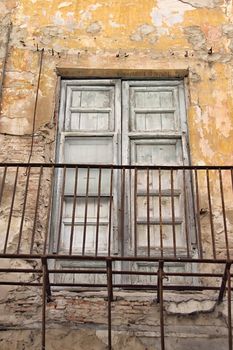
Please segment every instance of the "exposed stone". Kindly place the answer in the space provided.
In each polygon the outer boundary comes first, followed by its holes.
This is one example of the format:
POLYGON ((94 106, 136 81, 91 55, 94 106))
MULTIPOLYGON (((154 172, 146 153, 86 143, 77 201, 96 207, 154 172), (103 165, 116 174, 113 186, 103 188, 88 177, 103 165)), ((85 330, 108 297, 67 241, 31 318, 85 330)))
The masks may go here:
POLYGON ((192 46, 194 50, 206 49, 206 39, 204 34, 199 26, 190 26, 185 28, 184 27, 184 32, 187 37, 188 41, 192 46))
POLYGON ((233 38, 233 24, 227 24, 223 26, 223 33, 227 35, 228 38, 233 38))
POLYGON ((149 39, 151 43, 155 43, 158 38, 156 35, 156 28, 153 26, 146 24, 142 24, 144 25, 139 26, 135 32, 130 36, 130 39, 133 41, 142 41, 145 37, 149 36, 150 37, 149 39), (154 35, 151 35, 152 34, 154 35))
POLYGON ((102 29, 102 27, 100 23, 101 22, 95 22, 91 24, 90 24, 86 30, 86 32, 91 34, 95 34, 99 33, 102 29))

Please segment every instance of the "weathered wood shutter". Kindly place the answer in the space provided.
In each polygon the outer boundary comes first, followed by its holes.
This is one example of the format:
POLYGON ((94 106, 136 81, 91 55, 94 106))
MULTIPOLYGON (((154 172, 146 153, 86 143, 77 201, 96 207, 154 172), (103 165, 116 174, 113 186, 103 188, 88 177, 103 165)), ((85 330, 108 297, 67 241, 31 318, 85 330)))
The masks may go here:
MULTIPOLYGON (((149 166, 153 165, 160 166, 188 165, 187 132, 184 91, 182 82, 172 81, 125 81, 123 85, 123 134, 122 151, 124 164, 149 166)), ((126 229, 128 254, 159 256, 163 255, 180 256, 187 251, 187 227, 189 227, 189 236, 191 234, 193 222, 185 222, 183 190, 191 191, 188 175, 184 184, 182 171, 154 170, 138 170, 136 175, 132 174, 129 183, 130 195, 128 199, 129 217, 128 223, 129 229, 126 229)), ((155 264, 145 263, 130 264, 132 269, 150 272, 155 270, 155 264)), ((148 281, 152 278, 147 276, 135 278, 140 282, 148 281)), ((187 265, 182 267, 173 265, 175 270, 180 269, 186 269, 187 265)), ((192 202, 185 204, 191 207, 192 202)), ((191 243, 191 237, 189 237, 189 246, 191 243)))
MULTIPOLYGON (((120 131, 120 90, 119 81, 109 80, 76 80, 63 83, 62 100, 63 110, 61 110, 62 119, 60 123, 60 144, 58 156, 59 162, 78 164, 118 164, 119 152, 118 138, 120 131)), ((117 200, 117 188, 113 187, 113 198, 110 198, 110 183, 111 173, 109 169, 80 169, 76 170, 67 168, 64 195, 64 202, 59 204, 64 206, 59 251, 68 254, 70 247, 70 237, 72 229, 72 218, 74 223, 72 253, 77 254, 94 255, 97 248, 99 254, 106 255, 108 250, 107 244, 109 231, 115 223, 116 217, 113 212, 111 227, 109 229, 109 213, 110 201, 112 201, 112 209, 114 213, 117 200), (76 189, 75 217, 73 218, 75 179, 77 184, 76 189), (102 195, 98 198, 100 190, 102 195), (88 181, 88 193, 86 193, 88 181)), ((85 282, 100 282, 98 277, 85 275, 81 278, 85 282)), ((78 267, 99 267, 103 265, 94 263, 74 263, 78 267)), ((113 237, 111 251, 117 250, 117 244, 118 240, 113 237)), ((75 275, 70 275, 66 279, 76 279, 75 275)), ((60 174, 60 186, 63 174, 60 174)), ((61 262, 61 266, 64 267, 65 262, 61 262)), ((58 187, 58 193, 62 190, 58 187)), ((104 275, 100 279, 104 281, 104 275)))
MULTIPOLYGON (((188 165, 187 132, 183 83, 179 81, 132 81, 110 80, 72 80, 63 82, 60 116, 58 158, 59 162, 79 164, 86 164, 153 165, 188 165)), ((137 255, 160 254, 162 250, 168 255, 170 251, 174 256, 174 236, 177 256, 181 255, 187 243, 185 227, 190 226, 189 234, 192 233, 192 221, 185 222, 183 192, 183 188, 190 190, 188 177, 184 185, 181 171, 153 170, 139 170, 136 183, 134 173, 127 173, 126 180, 127 196, 124 214, 124 253, 131 255, 136 251, 137 255)), ((77 180, 76 210, 74 221, 74 234, 72 253, 94 255, 96 247, 96 227, 98 207, 98 189, 100 174, 99 169, 78 169, 78 171, 67 169, 64 196, 60 249, 64 254, 69 252, 74 200, 75 177, 77 180), (86 188, 87 178, 89 178, 88 205, 86 199, 86 188), (84 251, 83 249, 84 231, 86 236, 84 251), (85 222, 85 210, 87 213, 85 222)), ((98 247, 98 255, 107 255, 107 240, 109 229, 109 204, 111 199, 109 194, 110 170, 101 170, 101 204, 99 216, 98 247)), ((119 197, 120 189, 116 186, 120 184, 119 177, 115 176, 113 196, 113 218, 111 230, 112 238, 111 253, 117 254, 121 251, 122 245, 118 238, 118 205, 121 201, 119 197)), ((131 268, 149 270, 155 267, 149 264, 132 264, 131 268)), ((98 277, 83 276, 83 281, 95 282, 100 281, 98 277)), ((57 197, 61 191, 62 175, 60 171, 57 187, 57 197)), ((88 263, 86 267, 101 265, 88 263)), ((56 207, 54 217, 60 209, 56 207)), ((75 279, 73 275, 65 278, 75 279)), ((100 280, 105 281, 104 275, 100 280)))

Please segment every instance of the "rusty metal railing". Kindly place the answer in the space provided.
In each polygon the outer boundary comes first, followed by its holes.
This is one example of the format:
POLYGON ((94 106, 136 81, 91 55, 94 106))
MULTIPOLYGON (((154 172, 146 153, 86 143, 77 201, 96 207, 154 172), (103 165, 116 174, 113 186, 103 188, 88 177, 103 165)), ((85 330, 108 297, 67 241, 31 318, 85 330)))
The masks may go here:
POLYGON ((233 232, 232 212, 233 208, 232 194, 233 174, 233 167, 192 167, 176 166, 170 167, 86 165, 58 164, 0 164, 0 225, 1 231, 0 254, 20 255, 25 254, 34 255, 49 254, 67 256, 97 257, 106 256, 155 258, 184 259, 230 259, 233 246, 231 237, 233 232))
POLYGON ((166 320, 164 316, 164 294, 168 291, 199 291, 208 290, 217 292, 216 303, 221 303, 227 291, 228 349, 232 349, 231 293, 232 237, 232 211, 233 167, 187 167, 177 166, 169 167, 86 165, 54 164, 0 164, 0 259, 26 259, 37 260, 36 268, 31 267, 15 268, 9 265, 0 268, 1 277, 0 285, 18 285, 42 288, 42 315, 41 324, 42 332, 41 349, 45 350, 46 338, 46 302, 51 300, 52 289, 56 287, 77 288, 100 288, 107 291, 107 319, 108 349, 112 349, 112 333, 114 329, 112 322, 112 307, 115 291, 119 288, 149 290, 157 292, 157 301, 159 305, 161 350, 166 350, 166 320), (68 281, 63 281, 55 276, 71 274, 78 277, 68 281), (59 265, 60 261, 73 261, 79 265, 66 267, 59 265), (94 283, 81 278, 87 276, 103 276, 94 283), (191 266, 190 270, 169 268, 180 264, 191 266), (141 270, 139 264, 151 264, 151 270, 141 270), (11 274, 12 279, 4 279, 3 273, 11 274), (31 274, 39 276, 35 281, 30 279, 31 274), (17 278, 23 273, 28 281, 17 278), (89 267, 82 262, 92 262, 89 267))

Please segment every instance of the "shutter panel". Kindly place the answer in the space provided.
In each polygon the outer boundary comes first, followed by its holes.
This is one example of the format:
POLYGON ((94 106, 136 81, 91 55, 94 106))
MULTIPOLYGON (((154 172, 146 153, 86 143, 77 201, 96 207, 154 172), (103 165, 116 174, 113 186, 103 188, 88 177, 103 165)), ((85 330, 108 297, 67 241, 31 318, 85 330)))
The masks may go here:
MULTIPOLYGON (((124 162, 133 165, 165 166, 184 165, 184 150, 186 146, 183 141, 186 133, 185 111, 180 105, 180 99, 184 98, 181 94, 179 82, 171 82, 133 81, 124 83, 123 92, 124 104, 123 117, 124 125, 123 146, 124 162)), ((183 180, 181 171, 163 170, 137 170, 137 183, 135 187, 133 176, 129 185, 131 196, 129 200, 131 231, 128 239, 129 243, 128 254, 133 254, 136 249, 138 255, 151 256, 161 256, 161 252, 167 256, 171 253, 174 257, 174 251, 179 257, 186 247, 183 199, 183 180), (135 226, 136 228, 136 243, 135 240, 135 226), (133 207, 136 201, 136 208, 133 207), (136 188, 136 200, 135 197, 135 189, 136 188)), ((133 263, 131 267, 134 270, 151 271, 156 272, 157 264, 133 263)), ((156 277, 137 277, 141 283, 151 281, 155 282, 156 277)), ((132 282, 136 281, 133 276, 132 282)))
MULTIPOLYGON (((66 97, 64 119, 60 130, 61 138, 61 144, 59 158, 60 162, 76 164, 116 164, 118 160, 118 149, 117 140, 120 128, 118 107, 120 90, 118 81, 89 81, 63 82, 66 97)), ((110 196, 110 187, 111 171, 107 169, 84 169, 78 168, 77 179, 75 169, 67 169, 64 195, 60 253, 69 254, 72 225, 72 219, 74 222, 72 254, 83 255, 94 255, 98 248, 98 255, 107 255, 108 250, 109 216, 110 201, 113 201, 112 210, 115 210, 116 200, 116 193, 114 193, 114 201, 110 196), (75 215, 73 219, 75 179, 76 181, 76 192, 75 215), (87 181, 88 183, 88 195, 87 192, 87 181)), ((107 276, 99 275, 71 275, 65 278, 75 281, 77 277, 79 282, 104 283, 107 276)), ((72 267, 83 268, 104 267, 104 264, 72 262, 72 267)), ((67 262, 56 262, 63 267, 67 267, 67 262)), ((61 281, 64 277, 61 275, 56 277, 61 281)), ((111 225, 115 225, 114 218, 111 225)), ((113 244, 115 244, 113 236, 113 244)))
MULTIPOLYGON (((58 156, 59 162, 78 164, 91 164, 156 165, 185 165, 188 161, 186 139, 187 130, 184 97, 182 83, 178 81, 131 81, 111 80, 72 80, 63 82, 62 100, 59 125, 60 145, 58 156)), ((124 209, 124 249, 125 255, 132 255, 135 251, 135 230, 137 238, 136 250, 138 255, 161 255, 162 250, 166 256, 171 252, 174 257, 174 242, 176 246, 176 253, 179 257, 186 247, 185 227, 191 223, 185 223, 183 189, 189 192, 188 175, 184 185, 182 171, 158 170, 137 170, 137 183, 135 184, 134 172, 125 171, 125 194, 127 204, 124 209), (135 202, 137 209, 133 207, 135 202)), ((121 190, 117 187, 120 181, 115 175, 113 198, 110 198, 110 171, 105 169, 80 169, 67 169, 64 195, 60 253, 69 253, 72 219, 74 224, 73 254, 95 255, 96 245, 96 227, 99 222, 98 243, 98 255, 107 255, 108 249, 107 241, 109 229, 109 202, 113 200, 112 241, 111 254, 118 253, 121 242, 118 242, 118 204, 123 202, 120 197, 121 190), (75 216, 73 211, 75 182, 76 188, 75 216), (84 235, 86 235, 85 248, 83 250, 84 235), (102 191, 99 197, 99 182, 102 191), (86 197, 88 180, 88 200, 86 197)), ((74 281, 78 278, 79 282, 104 283, 106 276, 96 275, 71 275, 66 278, 74 281)), ((129 266, 133 269, 147 271, 151 271, 158 267, 153 264, 136 263, 129 266)), ((77 268, 104 267, 95 263, 73 263, 77 268)), ((58 183, 57 199, 61 195, 62 175, 58 183)), ((54 217, 60 212, 58 203, 54 217)), ((138 278, 147 282, 149 277, 138 278)), ((56 276, 61 280, 63 276, 56 276)), ((62 261, 57 263, 63 265, 62 261)))

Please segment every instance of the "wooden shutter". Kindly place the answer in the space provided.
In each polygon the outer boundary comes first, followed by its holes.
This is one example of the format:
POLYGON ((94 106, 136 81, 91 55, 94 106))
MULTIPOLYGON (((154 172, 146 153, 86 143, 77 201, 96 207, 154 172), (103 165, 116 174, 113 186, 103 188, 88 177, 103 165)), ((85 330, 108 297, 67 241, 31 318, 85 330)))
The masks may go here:
MULTIPOLYGON (((59 121, 58 154, 57 158, 59 162, 79 164, 88 163, 135 165, 188 165, 187 136, 184 89, 182 81, 132 81, 110 80, 71 80, 63 81, 62 88, 60 117, 59 121)), ((136 248, 138 255, 161 254, 161 248, 168 255, 170 251, 174 256, 174 236, 177 256, 181 256, 187 244, 185 227, 189 226, 190 244, 193 222, 185 222, 183 192, 184 187, 189 191, 190 185, 187 177, 184 185, 181 171, 153 170, 140 170, 137 174, 137 184, 133 173, 126 172, 126 184, 127 204, 124 211, 124 252, 128 255, 134 254, 136 248), (148 235, 150 247, 148 251, 148 235), (149 230, 148 227, 148 212, 149 214, 149 230), (137 239, 135 243, 135 230, 137 239)), ((95 255, 96 243, 96 226, 98 206, 98 186, 100 173, 98 169, 78 169, 78 174, 73 170, 67 170, 64 195, 60 252, 67 253, 69 249, 74 198, 75 177, 78 176, 77 187, 73 253, 82 255, 83 247, 84 228, 86 231, 85 254, 95 255), (86 187, 87 177, 89 177, 88 206, 86 199, 86 187), (88 214, 84 223, 85 210, 88 214)), ((98 255, 107 255, 107 232, 109 231, 110 171, 102 169, 101 178, 101 203, 99 223, 98 255)), ((113 227, 118 227, 117 216, 120 189, 116 187, 119 182, 115 178, 113 198, 113 218, 111 231, 113 236, 111 252, 117 254, 120 250, 122 242, 118 242, 118 233, 113 227)), ((105 281, 105 277, 79 276, 79 281, 95 283, 105 281)), ((140 264, 131 264, 131 269, 140 269, 147 271, 156 268, 154 264, 140 264)), ((54 232, 58 231, 55 221, 62 203, 58 201, 57 206, 54 210, 54 232)), ((57 198, 61 192, 62 176, 61 171, 58 175, 57 198)), ((87 262, 86 267, 102 265, 87 262)), ((84 263, 74 263, 78 267, 84 267, 84 263)), ((65 277, 75 281, 75 275, 65 277)))
MULTIPOLYGON (((59 133, 60 137, 60 144, 58 156, 59 162, 78 164, 118 164, 119 153, 118 138, 120 127, 120 87, 118 81, 110 80, 75 80, 75 81, 63 81, 61 116, 59 133)), ((62 219, 61 238, 59 252, 69 254, 74 198, 75 178, 77 183, 73 239, 72 254, 94 255, 97 248, 99 255, 107 255, 108 247, 108 232, 113 229, 109 227, 109 213, 110 201, 113 201, 113 213, 117 202, 117 191, 114 187, 113 198, 110 198, 110 180, 111 174, 110 170, 84 169, 79 168, 77 172, 73 169, 67 169, 63 203, 59 203, 64 206, 62 219), (86 193, 88 180, 88 199, 86 193), (96 239, 98 225, 98 240, 96 239)), ((105 276, 81 275, 78 280, 91 283, 105 281, 105 276)), ((95 263, 74 263, 78 267, 102 267, 95 263)), ((113 236, 112 245, 112 251, 117 250, 117 239, 113 236)), ((60 170, 60 180, 58 186, 58 198, 61 191, 62 175, 60 170)), ((74 275, 66 276, 67 280, 78 278, 74 275)), ((113 214, 112 226, 116 224, 116 218, 113 214)), ((62 268, 65 263, 61 262, 62 268)), ((57 277, 61 279, 62 275, 57 277)))
MULTIPOLYGON (((183 82, 173 81, 129 81, 123 83, 123 152, 123 163, 134 165, 163 166, 188 165, 187 148, 187 129, 184 100, 183 82)), ((180 256, 186 251, 187 239, 186 241, 183 189, 183 182, 182 171, 152 170, 138 170, 136 185, 133 173, 129 185, 131 194, 128 201, 130 229, 128 233, 128 254, 146 255, 161 256, 161 251, 166 257, 170 254, 180 256)), ((155 270, 155 264, 132 264, 132 268, 147 271, 155 270)), ((150 277, 145 277, 147 282, 150 277)))

